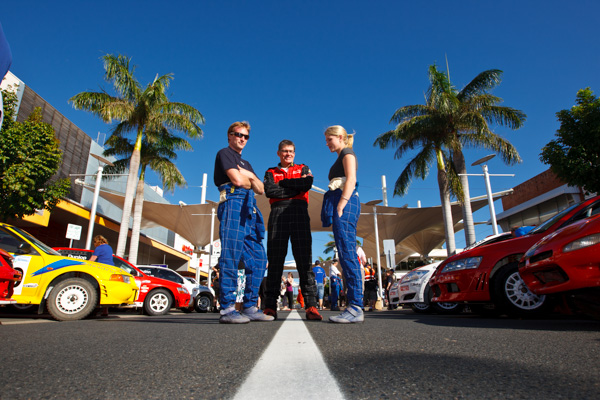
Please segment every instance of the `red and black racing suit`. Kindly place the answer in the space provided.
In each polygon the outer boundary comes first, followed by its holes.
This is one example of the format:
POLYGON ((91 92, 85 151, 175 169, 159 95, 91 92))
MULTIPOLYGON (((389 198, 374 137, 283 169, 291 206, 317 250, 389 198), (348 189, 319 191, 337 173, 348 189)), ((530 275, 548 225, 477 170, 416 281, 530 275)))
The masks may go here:
POLYGON ((268 268, 265 308, 277 310, 277 299, 280 294, 280 286, 283 269, 288 247, 288 240, 291 240, 292 250, 299 276, 301 290, 305 300, 305 309, 317 306, 317 292, 315 276, 311 269, 312 249, 312 240, 310 226, 310 218, 308 212, 308 194, 313 182, 313 176, 308 166, 301 164, 294 164, 285 170, 279 166, 268 169, 265 174, 264 181, 265 195, 270 199, 271 209, 267 229, 267 246, 268 268))

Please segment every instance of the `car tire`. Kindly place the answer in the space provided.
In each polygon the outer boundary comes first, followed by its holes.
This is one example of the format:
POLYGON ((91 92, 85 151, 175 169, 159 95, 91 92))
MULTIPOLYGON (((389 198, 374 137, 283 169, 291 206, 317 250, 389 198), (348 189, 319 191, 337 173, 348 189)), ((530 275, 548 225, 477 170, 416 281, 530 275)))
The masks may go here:
POLYGON ((172 302, 171 296, 169 292, 165 289, 161 288, 154 290, 147 295, 144 302, 144 310, 147 315, 154 316, 158 316, 167 314, 171 308, 172 302))
POLYGON ((36 312, 39 307, 39 305, 35 304, 12 304, 8 306, 11 310, 19 314, 32 314, 36 312))
POLYGON ((543 295, 541 296, 535 295, 525 284, 518 272, 518 265, 516 262, 509 264, 501 269, 497 274, 493 281, 494 294, 493 299, 497 309, 501 312, 505 313, 510 316, 514 316, 518 317, 538 314, 546 311, 549 302, 547 297, 543 295))
POLYGON ((432 310, 439 314, 458 314, 462 312, 464 308, 464 304, 456 303, 443 302, 441 303, 431 303, 432 310))
POLYGON ((199 313, 207 313, 210 309, 212 305, 212 298, 209 296, 201 294, 202 295, 198 295, 194 301, 194 306, 195 310, 199 313))
POLYGON ((53 318, 60 321, 70 321, 83 319, 91 313, 96 308, 98 295, 94 286, 87 280, 80 278, 69 278, 60 282, 51 290, 46 303, 46 307, 53 318))
POLYGON ((411 303, 410 306, 413 312, 423 314, 428 314, 433 312, 431 305, 423 302, 418 302, 420 303, 411 303))

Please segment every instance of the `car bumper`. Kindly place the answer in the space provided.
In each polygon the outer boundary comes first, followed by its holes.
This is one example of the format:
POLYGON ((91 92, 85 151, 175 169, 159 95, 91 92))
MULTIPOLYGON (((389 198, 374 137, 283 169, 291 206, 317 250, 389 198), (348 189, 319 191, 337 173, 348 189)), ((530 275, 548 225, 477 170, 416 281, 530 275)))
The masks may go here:
POLYGON ((550 294, 587 288, 600 287, 600 254, 576 254, 579 253, 575 251, 570 253, 564 253, 559 257, 551 257, 532 263, 527 259, 524 265, 520 266, 519 273, 526 284, 535 294, 550 294))
POLYGON ((491 301, 489 286, 489 274, 479 269, 473 269, 437 274, 429 281, 433 294, 432 302, 487 302, 491 301))
POLYGON ((100 289, 100 305, 106 306, 113 305, 131 305, 135 303, 137 296, 138 288, 133 279, 132 278, 131 283, 117 282, 113 281, 107 282, 104 281, 99 283, 100 289))

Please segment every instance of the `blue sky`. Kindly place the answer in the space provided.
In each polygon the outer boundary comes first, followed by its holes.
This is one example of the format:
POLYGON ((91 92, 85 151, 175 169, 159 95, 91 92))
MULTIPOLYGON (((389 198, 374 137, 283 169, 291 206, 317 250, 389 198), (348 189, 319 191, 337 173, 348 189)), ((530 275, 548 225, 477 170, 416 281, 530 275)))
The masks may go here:
MULTIPOLYGON (((555 112, 573 106, 577 90, 589 86, 593 91, 599 88, 600 53, 597 26, 600 4, 596 1, 359 1, 118 1, 86 2, 82 1, 4 1, 0 18, 14 57, 11 71, 93 138, 107 134, 111 128, 90 114, 72 109, 67 100, 79 92, 106 88, 100 56, 109 53, 131 56, 139 81, 145 85, 158 74, 173 73, 175 77, 169 90, 171 99, 195 106, 205 116, 204 139, 193 141, 194 152, 180 154, 177 163, 190 185, 166 196, 171 202, 184 201, 190 204, 200 202, 202 173, 209 173, 208 200, 217 200, 218 194, 212 183, 214 156, 219 149, 226 146, 226 128, 235 120, 248 120, 252 126, 251 138, 243 153, 260 177, 279 160, 275 154, 279 140, 290 139, 297 143, 296 161, 309 164, 315 176, 315 186, 326 187, 328 170, 336 157, 326 149, 323 131, 328 125, 339 124, 356 133, 355 148, 359 163, 359 190, 362 202, 381 198, 381 175, 387 176, 389 205, 434 206, 440 203, 435 171, 426 181, 414 180, 406 197, 392 197, 393 185, 408 160, 394 160, 393 150, 380 150, 372 146, 376 136, 394 127, 388 123, 395 110, 403 105, 422 104, 428 84, 427 67, 435 62, 443 69, 448 58, 451 81, 460 89, 480 72, 491 68, 504 70, 503 81, 493 92, 510 106, 524 111, 529 118, 518 132, 499 127, 493 130, 513 142, 524 161, 518 166, 506 166, 497 158, 489 162, 490 174, 516 174, 512 177, 492 177, 493 191, 507 190, 549 168, 538 160, 541 147, 552 139, 558 127, 555 112)), ((482 177, 471 177, 470 190, 473 196, 486 194, 482 177)), ((490 152, 482 150, 466 149, 465 154, 468 165, 490 152)), ((328 236, 319 233, 314 239, 313 257, 318 256, 328 236)), ((492 233, 491 225, 477 228, 478 240, 492 233)), ((477 221, 490 219, 487 207, 474 215, 477 221)), ((465 246, 462 231, 456 235, 457 248, 465 246)), ((470 167, 469 173, 481 173, 480 167, 470 167)), ((150 184, 160 184, 155 177, 148 178, 150 184)), ((502 211, 501 202, 495 202, 497 212, 502 211)))

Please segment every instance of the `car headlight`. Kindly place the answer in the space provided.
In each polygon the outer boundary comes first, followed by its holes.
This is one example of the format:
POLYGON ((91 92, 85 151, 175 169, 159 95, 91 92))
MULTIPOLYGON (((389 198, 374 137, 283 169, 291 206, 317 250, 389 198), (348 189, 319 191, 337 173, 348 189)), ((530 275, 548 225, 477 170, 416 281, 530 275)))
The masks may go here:
POLYGON ((178 292, 186 294, 189 294, 189 291, 184 287, 182 286, 177 288, 178 292))
POLYGON ((482 257, 471 257, 469 258, 461 259, 449 263, 443 268, 442 272, 451 272, 468 269, 477 269, 480 264, 482 260, 482 257))
POLYGON ((403 283, 407 283, 419 280, 427 273, 427 271, 423 271, 417 270, 419 271, 412 271, 407 274, 402 278, 400 282, 403 283))
POLYGON ((123 275, 119 274, 112 274, 110 277, 110 281, 116 281, 123 282, 129 284, 130 282, 130 277, 128 276, 123 275))
POLYGON ((594 234, 584 237, 580 238, 564 246, 563 251, 564 253, 584 248, 595 245, 600 243, 600 234, 594 234))

